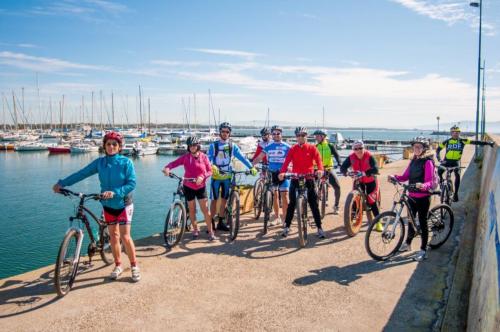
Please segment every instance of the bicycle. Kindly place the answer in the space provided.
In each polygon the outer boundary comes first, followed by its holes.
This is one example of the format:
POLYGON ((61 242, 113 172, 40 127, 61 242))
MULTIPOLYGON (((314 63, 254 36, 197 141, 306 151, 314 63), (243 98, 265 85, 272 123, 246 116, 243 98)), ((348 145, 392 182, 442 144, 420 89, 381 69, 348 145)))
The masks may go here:
MULTIPOLYGON (((405 224, 413 229, 417 235, 421 235, 421 230, 420 225, 411 211, 409 202, 412 198, 408 196, 408 191, 417 190, 415 186, 403 184, 394 179, 391 182, 397 187, 398 185, 403 188, 402 193, 398 188, 395 197, 399 195, 399 199, 395 199, 391 210, 384 212, 377 216, 369 226, 365 238, 365 247, 368 253, 373 259, 381 261, 389 259, 397 253, 403 242, 405 235, 405 224), (378 222, 382 223, 383 227, 382 232, 377 232, 373 229, 378 222), (407 223, 405 223, 402 213, 405 208, 407 212, 407 223)), ((450 206, 446 204, 439 204, 430 209, 428 213, 429 247, 435 249, 444 244, 450 235, 454 224, 454 216, 450 206)), ((438 191, 431 194, 440 194, 438 191)))
MULTIPOLYGON (((363 213, 365 210, 369 225, 373 220, 373 215, 367 204, 367 195, 361 185, 360 178, 362 177, 361 172, 348 172, 347 175, 353 179, 353 189, 349 193, 346 198, 344 209, 344 224, 347 234, 351 237, 355 236, 361 229, 363 218, 363 213)), ((377 204, 380 207, 380 189, 379 189, 377 204)))
POLYGON ((231 174, 230 183, 230 189, 229 194, 224 213, 226 222, 229 228, 229 236, 230 242, 234 241, 238 234, 240 226, 240 203, 239 186, 237 183, 237 175, 240 174, 248 175, 252 173, 249 171, 236 171, 232 170, 228 172, 220 171, 220 174, 231 174))
POLYGON ((164 225, 164 230, 163 235, 167 249, 171 249, 177 245, 182 238, 185 231, 190 229, 189 211, 187 203, 186 204, 183 184, 184 180, 191 182, 195 182, 196 178, 188 178, 180 177, 173 173, 169 173, 169 177, 178 180, 178 185, 176 191, 173 192, 173 199, 166 217, 164 225))
POLYGON ((308 234, 307 226, 308 222, 307 203, 307 193, 306 180, 315 177, 315 174, 305 174, 289 173, 285 173, 285 178, 291 179, 298 180, 298 186, 296 189, 296 210, 297 224, 299 241, 299 245, 302 249, 307 244, 308 234))
POLYGON ((79 203, 74 216, 69 216, 70 225, 64 237, 59 249, 55 267, 54 283, 57 292, 59 296, 64 296, 71 290, 77 274, 81 255, 81 251, 84 235, 84 230, 86 230, 90 238, 90 242, 87 249, 87 253, 89 258, 88 265, 91 265, 92 257, 98 252, 106 265, 114 264, 114 259, 111 249, 109 231, 107 225, 103 219, 97 217, 85 206, 85 202, 89 200, 102 200, 101 194, 90 194, 76 193, 67 189, 60 189, 59 193, 65 196, 74 196, 79 198, 79 203), (99 227, 97 240, 94 236, 87 216, 94 220, 99 227))
POLYGON ((264 196, 264 187, 265 183, 268 178, 268 172, 269 174, 268 166, 263 163, 260 170, 261 174, 254 184, 253 189, 254 214, 255 220, 259 219, 263 208, 264 196))
POLYGON ((321 219, 323 219, 326 213, 326 208, 328 200, 328 183, 329 171, 325 170, 324 175, 316 180, 315 187, 318 199, 318 203, 320 212, 321 219))
POLYGON ((446 178, 441 180, 440 183, 440 187, 441 193, 440 198, 440 202, 451 206, 451 204, 453 200, 454 192, 454 188, 453 184, 451 180, 451 173, 464 168, 466 167, 457 166, 449 167, 443 165, 439 165, 438 168, 445 171, 446 175, 446 178))

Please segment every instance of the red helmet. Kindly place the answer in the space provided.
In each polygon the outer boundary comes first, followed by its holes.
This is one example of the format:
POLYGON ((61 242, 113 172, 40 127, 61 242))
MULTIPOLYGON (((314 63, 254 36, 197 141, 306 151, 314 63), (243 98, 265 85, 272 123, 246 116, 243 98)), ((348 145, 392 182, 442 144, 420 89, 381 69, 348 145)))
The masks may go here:
POLYGON ((103 139, 103 144, 107 144, 105 143, 109 140, 114 140, 118 142, 121 147, 123 144, 123 137, 119 132, 111 131, 106 134, 103 139))

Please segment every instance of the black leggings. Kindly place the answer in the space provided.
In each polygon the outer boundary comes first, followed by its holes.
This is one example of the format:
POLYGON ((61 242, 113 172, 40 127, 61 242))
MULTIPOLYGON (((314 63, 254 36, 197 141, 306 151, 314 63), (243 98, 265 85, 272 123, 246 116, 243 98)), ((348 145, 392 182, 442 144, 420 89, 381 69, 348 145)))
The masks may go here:
MULTIPOLYGON (((314 180, 306 180, 307 194, 307 199, 312 212, 315 223, 318 229, 322 229, 320 213, 318 207, 317 196, 315 190, 315 185, 314 180)), ((297 198, 298 180, 292 178, 291 182, 289 196, 289 202, 285 219, 286 227, 290 227, 293 217, 295 213, 296 202, 297 198)))
POLYGON ((335 196, 335 202, 334 206, 337 207, 338 207, 341 193, 341 191, 338 179, 332 170, 331 172, 330 170, 328 178, 329 180, 329 184, 333 187, 335 196))
MULTIPOLYGON (((418 219, 420 224, 421 232, 421 250, 426 250, 428 241, 428 232, 427 219, 431 201, 431 197, 429 195, 428 197, 416 198, 410 198, 409 201, 410 209, 412 213, 416 218, 418 213, 418 219)), ((415 236, 415 232, 412 226, 408 226, 408 234, 406 242, 409 246, 415 236)))
MULTIPOLYGON (((460 185, 460 169, 456 169, 453 171, 455 176, 454 187, 454 194, 457 198, 458 196, 458 192, 460 185)), ((455 167, 459 166, 459 161, 450 160, 446 160, 443 164, 443 166, 451 167, 455 167)), ((445 171, 444 169, 438 169, 438 175, 440 179, 441 182, 442 180, 442 176, 445 171)))
MULTIPOLYGON (((371 194, 375 189, 376 191, 377 186, 376 179, 376 181, 375 181, 368 183, 361 183, 360 185, 363 190, 364 190, 366 195, 367 195, 371 194)), ((367 198, 366 204, 370 207, 374 218, 375 217, 379 215, 379 210, 377 205, 377 201, 372 204, 369 203, 367 198)))

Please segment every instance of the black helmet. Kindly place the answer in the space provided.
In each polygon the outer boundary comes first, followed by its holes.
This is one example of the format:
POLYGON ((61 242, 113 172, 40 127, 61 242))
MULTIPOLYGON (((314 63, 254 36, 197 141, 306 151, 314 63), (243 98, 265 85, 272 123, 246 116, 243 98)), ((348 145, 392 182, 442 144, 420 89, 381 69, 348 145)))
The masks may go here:
POLYGON ((452 132, 461 132, 461 129, 456 125, 455 125, 451 127, 450 130, 452 132))
POLYGON ((198 145, 200 144, 199 138, 195 136, 192 136, 188 137, 186 142, 188 146, 189 148, 189 146, 198 145))
POLYGON ((275 125, 271 127, 271 132, 278 131, 283 132, 282 126, 281 128, 279 125, 275 125))
POLYGON ((269 135, 271 133, 269 129, 270 128, 265 127, 261 129, 260 134, 262 136, 269 135))
POLYGON ((327 134, 325 130, 321 129, 318 129, 314 131, 313 135, 318 135, 327 136, 327 134))
POLYGON ((296 127, 295 130, 295 135, 302 134, 300 133, 304 134, 307 134, 307 128, 300 126, 298 127, 296 127))
POLYGON ((428 139, 422 136, 418 136, 418 137, 413 138, 410 143, 411 143, 411 147, 412 146, 417 143, 422 144, 424 148, 424 149, 428 149, 430 145, 428 139))
POLYGON ((231 133, 232 129, 232 128, 230 123, 226 122, 222 122, 219 126, 219 132, 224 128, 230 129, 229 130, 231 133))

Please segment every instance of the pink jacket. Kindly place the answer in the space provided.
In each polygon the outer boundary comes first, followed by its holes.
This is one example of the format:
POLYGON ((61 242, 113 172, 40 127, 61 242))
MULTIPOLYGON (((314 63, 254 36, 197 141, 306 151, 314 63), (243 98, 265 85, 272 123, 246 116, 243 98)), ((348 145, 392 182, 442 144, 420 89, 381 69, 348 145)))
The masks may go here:
MULTIPOLYGON (((425 163, 424 178, 423 187, 420 192, 409 192, 409 197, 420 198, 430 196, 429 192, 432 188, 433 183, 434 165, 432 160, 427 160, 425 163)), ((409 165, 401 177, 397 175, 393 176, 400 182, 404 182, 409 180, 410 174, 410 167, 409 165)))
POLYGON ((210 162, 208 158, 205 153, 200 152, 198 157, 194 157, 191 153, 188 152, 165 166, 170 169, 173 169, 183 164, 185 172, 184 177, 189 178, 196 178, 202 176, 204 180, 200 185, 195 184, 197 183, 184 181, 184 185, 195 190, 202 189, 205 185, 207 180, 212 174, 211 166, 210 162))

